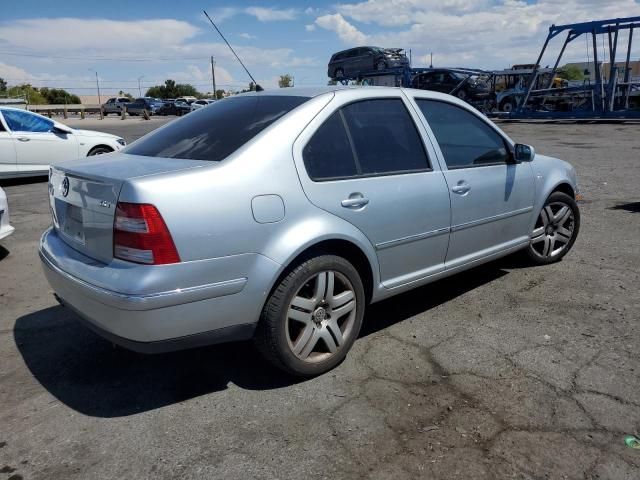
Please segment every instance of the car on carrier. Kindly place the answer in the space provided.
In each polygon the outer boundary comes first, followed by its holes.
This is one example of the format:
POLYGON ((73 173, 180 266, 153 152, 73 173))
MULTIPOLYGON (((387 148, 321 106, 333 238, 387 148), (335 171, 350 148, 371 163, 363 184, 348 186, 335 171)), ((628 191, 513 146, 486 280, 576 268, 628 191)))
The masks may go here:
POLYGON ((264 356, 275 365, 295 375, 316 376, 340 364, 358 337, 368 305, 517 251, 536 266, 560 261, 573 246, 580 226, 575 169, 565 161, 535 153, 533 147, 515 143, 493 123, 460 99, 434 92, 386 87, 328 87, 312 89, 292 88, 242 94, 215 102, 143 137, 109 159, 76 160, 51 168, 48 195, 54 224, 41 237, 39 250, 45 274, 61 303, 77 313, 79 319, 108 340, 142 352, 164 351, 252 338, 264 356))
POLYGON ((351 78, 357 76, 363 72, 375 70, 384 70, 393 68, 409 66, 409 60, 400 48, 385 48, 366 46, 349 49, 335 53, 331 58, 328 65, 328 76, 333 79, 351 78))

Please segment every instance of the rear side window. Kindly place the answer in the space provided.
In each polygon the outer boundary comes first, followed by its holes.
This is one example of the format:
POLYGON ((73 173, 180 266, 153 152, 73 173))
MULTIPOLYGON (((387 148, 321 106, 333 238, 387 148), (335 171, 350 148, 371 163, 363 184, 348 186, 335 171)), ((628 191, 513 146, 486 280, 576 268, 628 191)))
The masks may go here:
POLYGON ((415 125, 401 99, 373 99, 349 104, 336 112, 324 122, 304 148, 303 159, 309 176, 314 180, 333 180, 343 178, 423 171, 429 168, 427 156, 415 125))
POLYGON ((341 112, 337 111, 323 123, 303 150, 303 157, 306 169, 310 177, 314 180, 325 180, 356 176, 357 170, 354 155, 344 125, 341 112))
POLYGON ((269 96, 255 95, 230 98, 216 102, 207 108, 199 109, 185 117, 170 124, 166 127, 155 131, 129 147, 126 152, 130 154, 157 157, 217 161, 221 161, 254 137, 263 130, 289 112, 309 99, 308 97, 290 96, 269 96))
POLYGON ((505 141, 496 131, 475 115, 458 106, 446 102, 431 100, 417 99, 416 101, 434 133, 449 169, 463 168, 502 164, 508 163, 510 156, 505 141))

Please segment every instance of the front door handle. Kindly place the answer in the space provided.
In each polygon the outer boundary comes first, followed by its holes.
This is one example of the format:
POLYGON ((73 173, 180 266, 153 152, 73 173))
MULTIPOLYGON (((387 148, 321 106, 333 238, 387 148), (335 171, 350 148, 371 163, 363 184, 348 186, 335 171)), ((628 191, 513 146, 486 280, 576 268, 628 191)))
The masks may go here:
POLYGON ((369 203, 369 199, 365 198, 361 193, 356 192, 349 195, 349 198, 342 200, 341 205, 346 208, 356 209, 361 208, 365 206, 369 203))
POLYGON ((457 194, 464 195, 470 191, 471 189, 470 185, 464 181, 459 181, 457 185, 453 186, 451 189, 451 191, 457 194))
POLYGON ((16 139, 22 142, 27 142, 31 140, 27 137, 19 137, 16 139))

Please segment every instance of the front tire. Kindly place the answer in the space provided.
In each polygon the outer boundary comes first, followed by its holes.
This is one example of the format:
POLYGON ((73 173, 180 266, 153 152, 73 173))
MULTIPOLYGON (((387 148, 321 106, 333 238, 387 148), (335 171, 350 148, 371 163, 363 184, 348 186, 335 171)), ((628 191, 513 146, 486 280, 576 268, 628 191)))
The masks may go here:
POLYGON ((529 245, 526 250, 527 257, 534 265, 544 265, 560 261, 571 249, 578 235, 580 224, 580 212, 576 201, 570 196, 562 192, 554 192, 547 199, 536 221, 529 245))
POLYGON ((93 156, 105 154, 113 152, 114 150, 108 147, 104 146, 98 146, 89 151, 88 155, 86 156, 93 156))
POLYGON ((365 307, 365 295, 362 281, 353 265, 343 258, 332 255, 322 255, 305 261, 295 268, 280 281, 264 306, 254 340, 261 353, 275 366, 296 376, 315 376, 329 371, 342 361, 358 336, 362 323, 365 307))

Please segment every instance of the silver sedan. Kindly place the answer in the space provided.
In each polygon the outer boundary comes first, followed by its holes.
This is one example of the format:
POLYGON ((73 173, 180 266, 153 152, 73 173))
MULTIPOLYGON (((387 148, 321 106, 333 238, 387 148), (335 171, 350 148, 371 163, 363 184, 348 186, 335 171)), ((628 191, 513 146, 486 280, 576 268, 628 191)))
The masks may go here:
POLYGON ((367 305, 517 251, 537 265, 559 261, 571 248, 579 231, 580 213, 575 200, 578 190, 574 168, 564 161, 537 154, 531 146, 513 143, 499 128, 467 104, 448 95, 412 89, 327 87, 319 89, 291 89, 246 94, 222 100, 155 131, 106 159, 77 160, 51 168, 48 186, 54 225, 41 236, 40 253, 46 275, 58 298, 92 329, 112 341, 138 351, 155 352, 253 338, 267 359, 290 373, 306 376, 321 374, 339 364, 358 336, 367 305))

